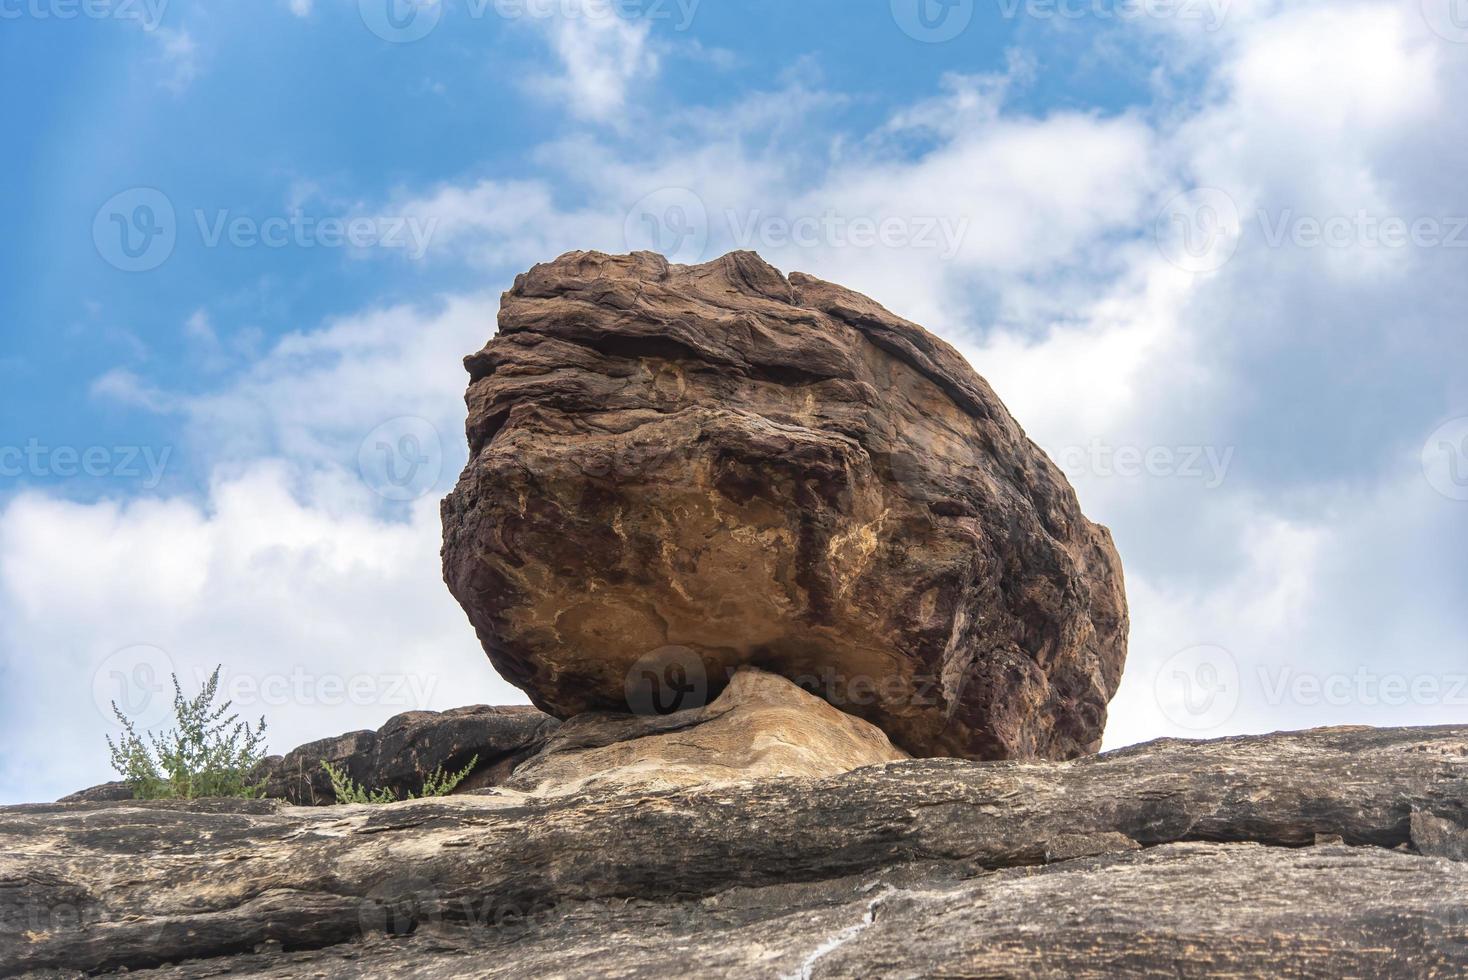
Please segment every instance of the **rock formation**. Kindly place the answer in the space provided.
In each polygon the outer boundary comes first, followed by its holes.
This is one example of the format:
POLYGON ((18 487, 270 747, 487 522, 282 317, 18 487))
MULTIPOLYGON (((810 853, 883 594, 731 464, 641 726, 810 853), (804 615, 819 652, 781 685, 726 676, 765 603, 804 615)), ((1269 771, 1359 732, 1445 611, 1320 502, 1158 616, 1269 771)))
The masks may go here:
MULTIPOLYGON (((267 757, 256 780, 263 784, 264 796, 303 805, 323 805, 335 802, 323 761, 333 764, 358 783, 375 789, 393 789, 400 797, 421 790, 425 776, 439 768, 454 773, 477 760, 464 790, 495 785, 507 779, 519 764, 540 752, 559 722, 529 706, 490 707, 474 705, 445 712, 411 711, 393 717, 377 731, 359 731, 311 742, 283 756, 267 757)), ((129 800, 132 794, 122 782, 113 782, 75 793, 60 802, 91 802, 129 800)))
POLYGON ((549 796, 599 792, 602 788, 625 792, 635 787, 650 791, 692 786, 710 787, 748 783, 764 778, 810 778, 833 775, 863 767, 907 758, 878 728, 834 708, 783 678, 750 668, 739 669, 721 695, 709 705, 666 715, 581 715, 565 723, 547 741, 545 748, 518 768, 501 786, 549 796))
POLYGON ((785 277, 751 253, 734 253, 700 266, 676 266, 651 253, 617 256, 577 252, 530 270, 504 298, 497 338, 467 360, 469 463, 443 509, 445 579, 466 611, 494 665, 545 711, 564 719, 589 711, 668 710, 714 699, 739 666, 753 666, 790 678, 843 710, 871 721, 911 755, 998 759, 1068 759, 1096 751, 1124 662, 1127 626, 1121 567, 1107 531, 1085 519, 1064 476, 1027 438, 994 393, 951 346, 852 291, 800 274, 785 277))
MULTIPOLYGON (((1468 969, 1468 728, 1339 729, 1198 743, 1168 740, 1071 762, 898 761, 816 779, 793 777, 652 791, 634 775, 568 795, 492 788, 465 795, 377 807, 295 807, 280 801, 53 804, 0 808, 0 975, 68 976, 127 968, 144 977, 689 977, 1150 976, 1451 977, 1468 969)), ((733 685, 747 696, 767 688, 756 676, 733 685)))

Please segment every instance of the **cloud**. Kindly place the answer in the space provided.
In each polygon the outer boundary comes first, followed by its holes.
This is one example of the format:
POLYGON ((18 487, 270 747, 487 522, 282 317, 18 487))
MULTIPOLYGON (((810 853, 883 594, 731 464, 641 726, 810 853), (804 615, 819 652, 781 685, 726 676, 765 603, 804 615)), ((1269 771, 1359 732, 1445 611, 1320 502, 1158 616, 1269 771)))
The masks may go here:
POLYGON ((23 655, 7 657, 0 706, 8 732, 0 757, 0 800, 51 798, 109 778, 103 736, 115 730, 107 702, 116 699, 159 729, 168 670, 193 690, 215 665, 225 664, 224 687, 246 717, 267 716, 271 748, 281 752, 310 739, 378 725, 397 712, 478 702, 523 703, 523 696, 496 677, 439 579, 437 499, 428 496, 412 504, 405 521, 380 518, 356 474, 330 465, 305 475, 278 462, 261 462, 214 481, 204 503, 175 499, 77 505, 26 493, 0 510, 0 632, 5 648, 23 655))
POLYGON ((151 385, 134 372, 123 367, 107 371, 92 382, 89 391, 93 397, 111 401, 120 405, 139 408, 152 412, 162 414, 173 410, 177 402, 171 395, 151 385))
POLYGON ((188 30, 181 28, 176 29, 157 27, 150 34, 159 44, 159 52, 155 61, 160 69, 160 85, 177 95, 188 89, 200 73, 200 54, 198 45, 188 30))
POLYGON ((495 299, 456 298, 437 308, 405 307, 373 311, 286 338, 226 388, 200 396, 150 389, 137 378, 115 371, 93 387, 143 408, 176 412, 185 421, 191 458, 206 460, 210 473, 203 495, 74 503, 27 491, 0 505, 0 644, 7 683, 0 702, 8 737, 0 755, 0 800, 42 799, 110 778, 102 736, 111 730, 107 702, 121 691, 136 702, 143 668, 155 679, 175 669, 188 687, 219 663, 241 712, 267 715, 275 750, 356 728, 376 727, 398 711, 479 703, 524 703, 524 697, 497 677, 440 579, 438 504, 464 462, 461 358, 493 333, 495 299), (404 488, 385 482, 375 456, 380 445, 395 447, 400 433, 414 435, 424 474, 404 488), (140 646, 155 651, 139 663, 127 652, 140 646))
POLYGON ((627 19, 616 13, 615 6, 590 0, 566 0, 557 15, 537 19, 547 32, 551 50, 560 62, 559 74, 541 76, 539 93, 561 103, 572 116, 602 122, 614 122, 627 105, 629 91, 636 81, 652 79, 658 73, 660 58, 650 41, 651 22, 627 19))

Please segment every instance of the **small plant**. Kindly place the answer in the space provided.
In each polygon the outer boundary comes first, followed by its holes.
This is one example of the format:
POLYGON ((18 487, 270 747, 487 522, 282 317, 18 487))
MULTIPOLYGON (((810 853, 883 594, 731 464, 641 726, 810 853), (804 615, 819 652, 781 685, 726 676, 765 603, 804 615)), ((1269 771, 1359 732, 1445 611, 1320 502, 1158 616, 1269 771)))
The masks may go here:
MULTIPOLYGON (((323 759, 322 766, 328 774, 337 804, 368 804, 373 805, 399 802, 398 797, 391 789, 385 788, 370 790, 355 781, 344 770, 323 759)), ((410 800, 447 796, 473 771, 479 760, 476 754, 462 770, 452 773, 445 772, 441 765, 426 777, 421 792, 417 794, 410 793, 403 799, 410 800)))
POLYGON ((114 702, 111 708, 124 730, 118 742, 108 737, 112 764, 131 789, 135 799, 193 799, 211 797, 255 798, 263 793, 263 783, 255 781, 265 754, 264 744, 265 720, 253 728, 229 712, 232 702, 214 706, 222 667, 216 667, 195 698, 185 699, 176 673, 173 677, 176 728, 159 736, 145 731, 146 742, 114 702))

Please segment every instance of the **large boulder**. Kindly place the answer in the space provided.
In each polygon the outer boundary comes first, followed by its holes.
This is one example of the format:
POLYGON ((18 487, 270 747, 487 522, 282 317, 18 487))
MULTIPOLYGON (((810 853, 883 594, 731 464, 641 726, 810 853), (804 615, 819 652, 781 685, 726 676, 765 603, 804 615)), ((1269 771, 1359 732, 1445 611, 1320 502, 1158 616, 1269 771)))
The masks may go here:
POLYGON ((544 711, 563 718, 594 710, 673 710, 715 698, 739 666, 750 665, 791 678, 842 709, 868 719, 914 756, 1063 759, 1096 752, 1125 658, 1128 622, 1120 563, 1108 532, 1085 518, 1065 477, 1026 436, 985 381, 949 345, 853 291, 796 273, 787 278, 752 253, 738 252, 699 266, 677 266, 650 252, 623 256, 576 252, 522 274, 504 298, 497 337, 467 360, 469 463, 443 507, 445 577, 498 670, 544 711))

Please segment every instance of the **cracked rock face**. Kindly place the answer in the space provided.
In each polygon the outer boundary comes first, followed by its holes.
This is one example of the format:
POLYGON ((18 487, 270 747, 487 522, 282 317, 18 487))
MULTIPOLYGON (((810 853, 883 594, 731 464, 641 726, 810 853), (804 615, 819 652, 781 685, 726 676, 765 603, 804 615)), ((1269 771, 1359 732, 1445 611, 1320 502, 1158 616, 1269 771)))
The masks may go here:
POLYGON ((501 310, 499 335, 467 361, 469 463, 443 507, 445 576, 495 666, 545 711, 564 719, 587 711, 662 712, 706 704, 743 665, 778 673, 881 728, 912 755, 997 759, 1065 759, 1096 752, 1125 658, 1127 620, 1121 566, 1107 530, 1087 521, 1062 473, 1029 441, 986 382, 948 345, 855 292, 797 273, 787 278, 751 253, 734 253, 701 266, 671 266, 659 256, 571 253, 518 277, 501 310))
POLYGON ((1068 977, 1460 977, 1468 971, 1468 727, 1388 730, 1338 729, 1194 743, 1167 740, 1073 762, 898 761, 831 776, 661 790, 617 779, 580 794, 546 795, 499 787, 467 795, 381 806, 297 807, 278 801, 53 804, 0 808, 0 975, 70 976, 128 969, 144 977, 559 977, 684 978, 1013 976, 1068 977))

